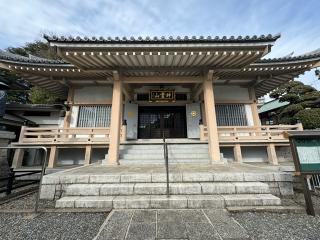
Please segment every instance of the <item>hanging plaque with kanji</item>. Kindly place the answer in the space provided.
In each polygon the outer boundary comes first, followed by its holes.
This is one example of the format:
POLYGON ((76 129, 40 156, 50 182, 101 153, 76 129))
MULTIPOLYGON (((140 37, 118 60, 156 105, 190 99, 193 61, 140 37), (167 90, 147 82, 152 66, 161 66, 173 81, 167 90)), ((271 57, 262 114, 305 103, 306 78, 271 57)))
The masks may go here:
POLYGON ((149 101, 152 102, 175 102, 175 90, 173 89, 160 89, 156 90, 150 90, 149 95, 149 101))

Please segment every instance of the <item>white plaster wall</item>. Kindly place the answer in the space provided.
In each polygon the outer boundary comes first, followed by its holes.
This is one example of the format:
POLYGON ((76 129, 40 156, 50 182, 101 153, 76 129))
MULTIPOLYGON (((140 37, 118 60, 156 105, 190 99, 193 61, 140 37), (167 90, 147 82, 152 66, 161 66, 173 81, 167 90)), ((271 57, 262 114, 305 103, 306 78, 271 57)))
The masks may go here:
POLYGON ((289 162, 293 161, 292 154, 291 150, 289 146, 278 146, 276 147, 276 151, 277 157, 279 162, 289 162))
POLYGON ((88 103, 99 103, 108 102, 112 100, 112 93, 113 87, 111 86, 85 86, 83 87, 74 89, 74 102, 75 104, 88 103))
POLYGON ((51 112, 50 116, 24 116, 22 112, 18 113, 15 113, 18 115, 29 120, 34 122, 40 126, 38 127, 59 127, 62 122, 63 125, 63 122, 64 118, 59 116, 60 112, 51 112))
POLYGON ((246 114, 248 126, 254 126, 253 116, 252 111, 251 105, 247 104, 246 103, 245 108, 246 114))
POLYGON ((84 164, 84 160, 85 150, 84 148, 62 148, 58 150, 57 165, 63 166, 64 165, 75 165, 84 164))
POLYGON ((234 156, 233 147, 220 147, 220 151, 223 155, 223 158, 229 163, 231 163, 235 161, 234 156))
POLYGON ((77 125, 78 116, 79 110, 79 106, 72 106, 71 111, 70 123, 70 127, 76 127, 77 125))
POLYGON ((242 152, 243 162, 268 162, 268 157, 266 147, 262 146, 253 146, 251 147, 243 147, 241 148, 242 152))
POLYGON ((222 100, 232 100, 247 101, 250 99, 249 96, 249 92, 248 88, 246 88, 238 86, 214 86, 213 89, 214 89, 215 99, 217 101, 222 100))

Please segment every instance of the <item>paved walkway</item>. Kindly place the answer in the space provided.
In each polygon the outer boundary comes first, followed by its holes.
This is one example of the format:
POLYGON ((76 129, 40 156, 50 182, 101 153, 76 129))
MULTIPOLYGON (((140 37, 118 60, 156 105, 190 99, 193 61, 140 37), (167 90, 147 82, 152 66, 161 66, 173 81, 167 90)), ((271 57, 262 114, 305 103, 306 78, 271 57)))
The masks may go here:
POLYGON ((238 222, 228 215, 228 212, 224 210, 113 210, 104 223, 95 239, 97 240, 108 239, 130 240, 175 239, 205 240, 218 239, 249 239, 249 236, 246 231, 238 222))

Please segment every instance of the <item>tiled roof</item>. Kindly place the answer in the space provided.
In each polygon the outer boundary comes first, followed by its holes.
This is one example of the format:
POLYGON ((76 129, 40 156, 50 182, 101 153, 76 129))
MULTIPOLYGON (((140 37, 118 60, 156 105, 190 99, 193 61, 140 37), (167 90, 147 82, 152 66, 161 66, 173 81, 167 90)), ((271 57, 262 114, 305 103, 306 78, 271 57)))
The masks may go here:
POLYGON ((281 102, 277 99, 270 101, 263 104, 258 111, 259 115, 261 113, 267 112, 272 110, 277 109, 281 107, 286 106, 290 103, 288 102, 281 102))
POLYGON ((320 48, 318 49, 313 51, 302 55, 292 56, 288 56, 277 58, 270 58, 262 59, 256 62, 259 63, 263 63, 284 62, 297 61, 309 59, 319 59, 320 61, 320 48))
POLYGON ((52 42, 80 43, 168 43, 229 43, 242 43, 274 41, 280 37, 280 34, 273 35, 269 33, 268 35, 264 35, 256 36, 258 35, 248 36, 221 36, 223 37, 215 36, 206 36, 208 37, 200 36, 191 36, 193 37, 183 36, 185 37, 179 36, 175 37, 171 36, 167 37, 163 36, 159 37, 148 37, 150 36, 142 37, 113 37, 91 37, 93 38, 79 36, 75 37, 70 36, 66 37, 67 36, 44 35, 44 37, 47 41, 52 42))
POLYGON ((68 64, 64 61, 60 60, 56 60, 48 59, 37 57, 31 55, 28 57, 23 56, 15 54, 5 51, 0 50, 0 59, 11 61, 25 62, 32 63, 52 64, 68 64))

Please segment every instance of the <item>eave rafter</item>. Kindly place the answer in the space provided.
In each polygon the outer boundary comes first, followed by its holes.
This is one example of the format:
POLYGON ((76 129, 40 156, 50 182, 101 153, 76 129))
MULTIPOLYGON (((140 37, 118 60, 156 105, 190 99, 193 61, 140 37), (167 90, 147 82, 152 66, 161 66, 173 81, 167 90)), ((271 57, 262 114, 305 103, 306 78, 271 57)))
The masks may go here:
MULTIPOLYGON (((63 60, 53 60, 38 58, 27 58, 0 51, 0 67, 14 72, 32 83, 56 89, 65 89, 74 84, 111 84, 114 70, 120 72, 126 84, 136 82, 143 83, 147 81, 157 83, 165 81, 175 83, 183 81, 197 84, 203 75, 210 70, 214 70, 216 76, 220 79, 216 84, 238 84, 254 87, 259 95, 263 95, 279 85, 292 79, 302 73, 320 65, 320 50, 303 55, 272 59, 260 59, 270 51, 271 47, 279 36, 268 35, 257 37, 206 37, 148 38, 91 38, 61 38, 45 36, 63 60)), ((129 98, 129 90, 126 94, 129 98)))

